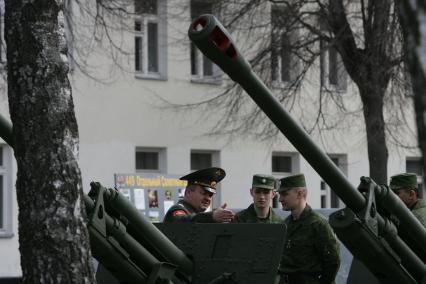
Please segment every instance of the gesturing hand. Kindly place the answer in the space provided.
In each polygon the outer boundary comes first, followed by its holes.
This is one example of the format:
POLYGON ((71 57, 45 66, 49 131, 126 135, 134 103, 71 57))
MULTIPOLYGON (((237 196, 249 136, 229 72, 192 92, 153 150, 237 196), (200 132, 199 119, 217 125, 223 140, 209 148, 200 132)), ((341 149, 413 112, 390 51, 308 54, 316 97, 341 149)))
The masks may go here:
POLYGON ((234 213, 231 210, 225 209, 227 206, 227 204, 225 203, 218 208, 213 211, 213 218, 215 222, 223 223, 227 223, 231 222, 234 217, 234 213))

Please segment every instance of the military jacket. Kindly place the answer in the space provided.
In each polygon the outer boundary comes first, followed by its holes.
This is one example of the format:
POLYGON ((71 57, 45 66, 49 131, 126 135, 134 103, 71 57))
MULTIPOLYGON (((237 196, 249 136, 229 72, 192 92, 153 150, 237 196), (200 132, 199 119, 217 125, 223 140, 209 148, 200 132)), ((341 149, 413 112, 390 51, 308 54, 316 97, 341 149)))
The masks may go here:
POLYGON ((426 204, 425 200, 421 199, 418 199, 417 201, 411 209, 411 210, 413 214, 422 224, 426 229, 426 204))
POLYGON ((256 213, 254 206, 254 204, 251 204, 248 208, 241 211, 236 214, 234 218, 233 222, 240 223, 282 223, 283 219, 274 212, 272 208, 269 208, 269 212, 267 217, 265 218, 259 218, 256 213))
POLYGON ((336 238, 326 219, 319 214, 313 211, 307 204, 299 219, 294 220, 292 215, 288 216, 284 222, 287 226, 287 230, 284 248, 280 266, 280 272, 287 274, 298 273, 303 274, 316 275, 310 283, 333 283, 340 264, 339 251, 339 246, 336 238))
POLYGON ((179 200, 177 204, 172 206, 167 212, 164 218, 163 222, 189 222, 210 223, 214 223, 212 212, 197 212, 193 206, 184 200, 179 200))

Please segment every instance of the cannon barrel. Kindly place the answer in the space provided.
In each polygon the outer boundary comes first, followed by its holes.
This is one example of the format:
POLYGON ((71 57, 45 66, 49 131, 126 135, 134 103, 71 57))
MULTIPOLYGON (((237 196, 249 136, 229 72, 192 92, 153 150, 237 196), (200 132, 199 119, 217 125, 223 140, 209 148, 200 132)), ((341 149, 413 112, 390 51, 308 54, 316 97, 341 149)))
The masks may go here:
MULTIPOLYGON (((106 229, 121 245, 125 250, 132 253, 132 257, 140 267, 142 271, 151 271, 159 261, 146 249, 134 239, 131 235, 126 233, 125 226, 120 220, 113 218, 104 212, 104 216, 106 224, 106 229)), ((104 248, 109 246, 104 244, 106 239, 98 236, 99 233, 91 226, 89 226, 93 255, 102 259, 99 260, 102 264, 103 257, 102 253, 107 250, 109 252, 113 250, 104 248), (100 247, 100 250, 95 248, 100 247)), ((92 213, 95 209, 95 202, 85 194, 84 199, 87 211, 92 213)), ((132 276, 134 275, 128 275, 133 279, 138 279, 132 276)), ((112 256, 108 256, 109 259, 112 256)))
POLYGON ((202 15, 191 24, 188 33, 191 40, 204 54, 207 57, 219 66, 233 80, 241 86, 279 129, 312 166, 325 181, 334 189, 339 189, 336 193, 352 210, 358 211, 365 207, 365 199, 360 192, 357 191, 332 161, 313 141, 303 129, 289 114, 252 70, 249 64, 241 55, 233 43, 229 34, 214 16, 210 15, 202 15))
POLYGON ((106 188, 96 182, 92 182, 89 197, 85 197, 86 206, 90 211, 89 225, 93 226, 102 232, 106 231, 105 236, 111 236, 120 241, 120 245, 133 255, 133 256, 141 265, 146 271, 151 271, 160 260, 175 265, 177 270, 185 276, 191 275, 193 271, 193 262, 174 244, 158 229, 139 212, 128 199, 118 192, 116 189, 106 188), (105 208, 97 211, 102 213, 100 218, 96 212, 96 202, 105 208), (105 229, 99 228, 103 223, 105 219, 105 229), (102 223, 97 222, 98 219, 102 219, 102 223))
MULTIPOLYGON (((213 15, 202 15, 191 23, 188 31, 189 39, 202 51, 204 55, 218 65, 231 79, 239 84, 309 163, 351 210, 356 214, 364 211, 368 204, 366 197, 352 186, 343 174, 331 160, 313 141, 303 129, 289 114, 252 70, 250 65, 240 54, 227 31, 213 15)), ((412 279, 421 282, 426 272, 426 266, 420 259, 424 259, 426 254, 422 244, 426 243, 426 229, 422 227, 412 214, 406 209, 397 208, 394 212, 406 222, 402 229, 418 233, 415 240, 411 239, 407 244, 397 235, 385 234, 385 239, 392 244, 392 248, 401 259, 395 257, 385 272, 391 272, 399 269, 399 262, 407 266, 410 275, 404 280, 399 272, 395 273, 395 277, 405 283, 412 283, 412 279), (413 252, 413 248, 419 249, 413 252)), ((371 213, 374 217, 379 232, 386 232, 385 220, 373 210, 366 215, 371 213)), ((383 270, 378 271, 370 262, 366 264, 373 273, 380 274, 383 270)), ((375 244, 381 245, 380 237, 373 233, 375 244)), ((368 243, 370 234, 363 234, 365 243, 368 243)), ((369 227, 363 225, 362 230, 370 231, 369 227)), ((378 186, 372 188, 372 191, 381 190, 378 186)), ((357 257, 357 251, 351 251, 357 257)), ((393 195, 392 191, 385 194, 393 195)), ((385 199, 382 193, 381 200, 385 199)), ((399 205, 403 203, 399 201, 399 205)), ((390 206, 386 206, 388 210, 390 206)), ((389 257, 384 255, 381 257, 389 257)))

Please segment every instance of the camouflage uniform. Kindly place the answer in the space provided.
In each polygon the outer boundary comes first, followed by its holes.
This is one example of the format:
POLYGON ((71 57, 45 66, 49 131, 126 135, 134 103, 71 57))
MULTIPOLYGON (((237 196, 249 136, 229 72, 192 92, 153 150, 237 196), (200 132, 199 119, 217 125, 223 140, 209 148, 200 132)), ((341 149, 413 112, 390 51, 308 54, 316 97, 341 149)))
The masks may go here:
POLYGON ((189 203, 184 200, 180 200, 177 204, 172 206, 167 212, 164 218, 163 222, 167 223, 178 222, 189 222, 210 223, 214 223, 212 212, 207 212, 197 213, 195 209, 189 203))
MULTIPOLYGON (((389 186, 397 195, 399 190, 414 190, 418 197, 418 190, 417 175, 414 173, 401 173, 391 177, 389 186)), ((409 208, 415 217, 419 220, 422 225, 426 228, 426 202, 422 199, 418 198, 416 202, 413 205, 409 206, 409 208)), ((407 205, 408 202, 403 200, 403 202, 407 205)), ((396 220, 396 224, 400 223, 396 220)))
POLYGON ((421 199, 417 199, 417 201, 414 205, 414 206, 410 208, 414 216, 419 220, 422 225, 426 228, 426 204, 425 200, 421 199))
POLYGON ((265 218, 260 218, 258 217, 254 207, 254 204, 251 204, 248 208, 241 211, 236 214, 234 218, 233 222, 238 223, 282 223, 283 219, 275 213, 273 209, 269 207, 269 212, 267 217, 265 218))
POLYGON ((340 264, 339 251, 338 243, 333 232, 326 219, 312 210, 310 206, 307 205, 298 220, 293 220, 292 215, 288 216, 284 222, 287 226, 287 231, 284 249, 279 271, 282 272, 281 283, 314 284, 327 284, 333 283, 340 264))

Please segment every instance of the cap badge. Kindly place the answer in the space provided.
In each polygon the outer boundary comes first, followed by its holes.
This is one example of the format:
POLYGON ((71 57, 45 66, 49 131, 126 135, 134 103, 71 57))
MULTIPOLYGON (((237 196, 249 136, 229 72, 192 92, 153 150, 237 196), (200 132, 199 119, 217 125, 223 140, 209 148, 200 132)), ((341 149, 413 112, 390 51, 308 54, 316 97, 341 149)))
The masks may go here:
POLYGON ((262 183, 266 183, 266 179, 264 177, 261 181, 262 183))

